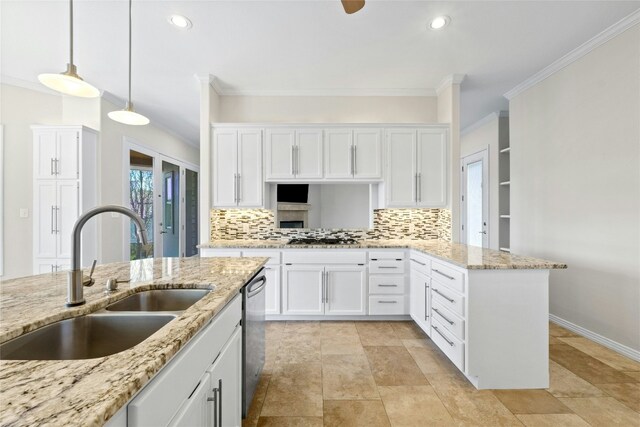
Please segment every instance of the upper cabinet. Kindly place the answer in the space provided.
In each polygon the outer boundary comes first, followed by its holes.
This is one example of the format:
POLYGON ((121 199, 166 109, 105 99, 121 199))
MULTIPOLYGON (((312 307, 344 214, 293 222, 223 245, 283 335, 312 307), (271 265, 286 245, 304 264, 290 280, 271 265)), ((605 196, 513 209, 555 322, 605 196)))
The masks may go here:
POLYGON ((387 131, 387 158, 386 205, 390 207, 425 207, 434 208, 447 207, 447 183, 448 133, 445 127, 431 127, 429 128, 403 128, 391 129, 387 131))
POLYGON ((81 129, 77 128, 73 129, 62 128, 56 129, 34 128, 34 143, 35 179, 70 179, 74 180, 78 179, 80 173, 78 151, 81 129))
POLYGON ((323 130, 308 128, 301 129, 283 128, 267 129, 265 162, 266 168, 266 181, 272 181, 296 179, 307 180, 319 179, 323 178, 323 163, 322 159, 323 147, 323 130))
POLYGON ((212 149, 214 174, 212 174, 213 196, 213 207, 261 207, 263 203, 262 146, 262 130, 249 128, 241 129, 222 128, 214 130, 212 149))
POLYGON ((352 179, 377 180, 382 178, 382 157, 381 130, 374 128, 364 128, 362 129, 331 129, 325 131, 324 158, 326 179, 352 179))

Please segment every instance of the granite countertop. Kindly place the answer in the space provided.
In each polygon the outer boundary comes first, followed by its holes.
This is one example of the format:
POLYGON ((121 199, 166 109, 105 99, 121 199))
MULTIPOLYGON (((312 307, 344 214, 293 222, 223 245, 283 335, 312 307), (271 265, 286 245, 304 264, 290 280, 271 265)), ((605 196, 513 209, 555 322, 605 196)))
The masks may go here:
POLYGON ((466 269, 567 269, 567 264, 512 254, 506 252, 438 240, 418 240, 402 239, 396 240, 372 239, 370 240, 360 240, 357 244, 331 245, 291 245, 281 240, 216 240, 200 245, 199 248, 215 248, 219 249, 236 248, 242 248, 257 249, 261 248, 278 249, 371 249, 392 248, 413 249, 466 269))
POLYGON ((64 304, 66 296, 66 273, 45 274, 0 282, 0 343, 27 332, 57 321, 82 315, 102 309, 111 303, 141 290, 176 288, 195 288, 214 289, 210 293, 137 346, 109 356, 82 360, 54 360, 36 361, 0 360, 0 425, 50 425, 83 426, 102 425, 122 407, 212 318, 232 299, 236 296, 241 288, 266 262, 266 258, 163 258, 109 264, 96 267, 94 275, 97 284, 83 290, 87 303, 79 307, 67 308, 64 304), (119 286, 119 290, 107 296, 103 291, 107 278, 131 279, 119 286))

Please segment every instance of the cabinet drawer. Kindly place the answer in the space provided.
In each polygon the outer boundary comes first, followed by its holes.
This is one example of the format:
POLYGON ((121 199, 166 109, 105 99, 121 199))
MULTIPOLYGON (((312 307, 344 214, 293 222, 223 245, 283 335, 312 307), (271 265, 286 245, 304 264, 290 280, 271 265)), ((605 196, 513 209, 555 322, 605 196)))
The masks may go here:
POLYGON ((405 251, 373 251, 369 253, 369 260, 405 260, 405 251))
POLYGON ((431 271, 431 261, 427 257, 415 252, 411 254, 410 263, 410 268, 417 269, 422 273, 430 277, 431 271))
POLYGON ((432 317, 431 332, 430 337, 432 340, 460 370, 464 372, 464 343, 456 338, 439 322, 437 317, 432 317))
POLYGON ((243 257, 266 257, 270 259, 265 265, 279 265, 281 262, 281 252, 277 251, 252 250, 251 250, 245 250, 241 252, 243 257))
POLYGON ((431 289, 432 301, 437 302, 462 317, 465 317, 464 297, 452 291, 434 280, 432 280, 431 289))
POLYGON ((369 263, 369 270, 370 274, 404 274, 405 268, 405 264, 404 260, 371 260, 369 263))
POLYGON ((404 294, 406 289, 406 281, 404 275, 384 275, 380 276, 369 276, 369 294, 404 294))
POLYGON ((445 328, 456 336, 459 340, 464 340, 465 334, 464 320, 454 313, 446 308, 440 303, 436 301, 433 301, 432 306, 432 317, 438 320, 445 328))
POLYGON ((464 293, 464 275, 463 273, 448 266, 434 261, 431 266, 432 277, 440 282, 453 289, 461 293, 464 293))
POLYGON ((321 250, 320 251, 308 250, 297 250, 293 251, 285 251, 282 255, 282 263, 287 264, 366 264, 366 252, 362 251, 321 250))
POLYGON ((394 296, 369 296, 369 315, 402 315, 406 314, 405 305, 405 297, 393 295, 394 296))

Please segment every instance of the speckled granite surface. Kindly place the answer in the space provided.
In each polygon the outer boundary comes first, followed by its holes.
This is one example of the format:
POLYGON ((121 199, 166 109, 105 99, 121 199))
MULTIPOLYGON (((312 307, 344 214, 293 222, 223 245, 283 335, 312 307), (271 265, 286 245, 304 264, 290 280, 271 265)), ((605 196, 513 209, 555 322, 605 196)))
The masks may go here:
POLYGON ((510 253, 438 240, 381 240, 362 240, 352 245, 289 245, 286 241, 274 240, 217 240, 198 246, 202 248, 216 248, 220 249, 233 248, 241 248, 256 249, 260 248, 281 249, 372 249, 395 248, 414 249, 466 269, 564 269, 568 266, 563 263, 516 255, 510 253))
POLYGON ((162 258, 97 266, 94 276, 96 283, 93 287, 84 288, 87 304, 73 308, 65 308, 66 273, 47 274, 0 282, 0 343, 56 321, 89 313, 103 308, 110 303, 142 290, 174 288, 211 288, 213 291, 137 346, 113 355, 94 359, 58 361, 22 361, 0 360, 0 426, 37 426, 41 425, 88 426, 101 425, 112 416, 136 393, 213 317, 232 299, 238 294, 240 289, 266 262, 267 258, 162 258), (103 293, 105 280, 112 277, 132 280, 119 285, 120 290, 108 296, 103 293))

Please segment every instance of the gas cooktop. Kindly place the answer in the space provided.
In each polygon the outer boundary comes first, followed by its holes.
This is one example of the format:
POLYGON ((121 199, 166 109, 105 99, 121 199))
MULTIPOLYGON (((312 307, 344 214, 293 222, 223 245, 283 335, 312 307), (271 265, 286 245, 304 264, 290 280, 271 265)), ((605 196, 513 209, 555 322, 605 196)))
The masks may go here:
POLYGON ((288 244, 295 245, 350 245, 358 243, 355 239, 349 238, 321 238, 293 238, 288 241, 288 244))

